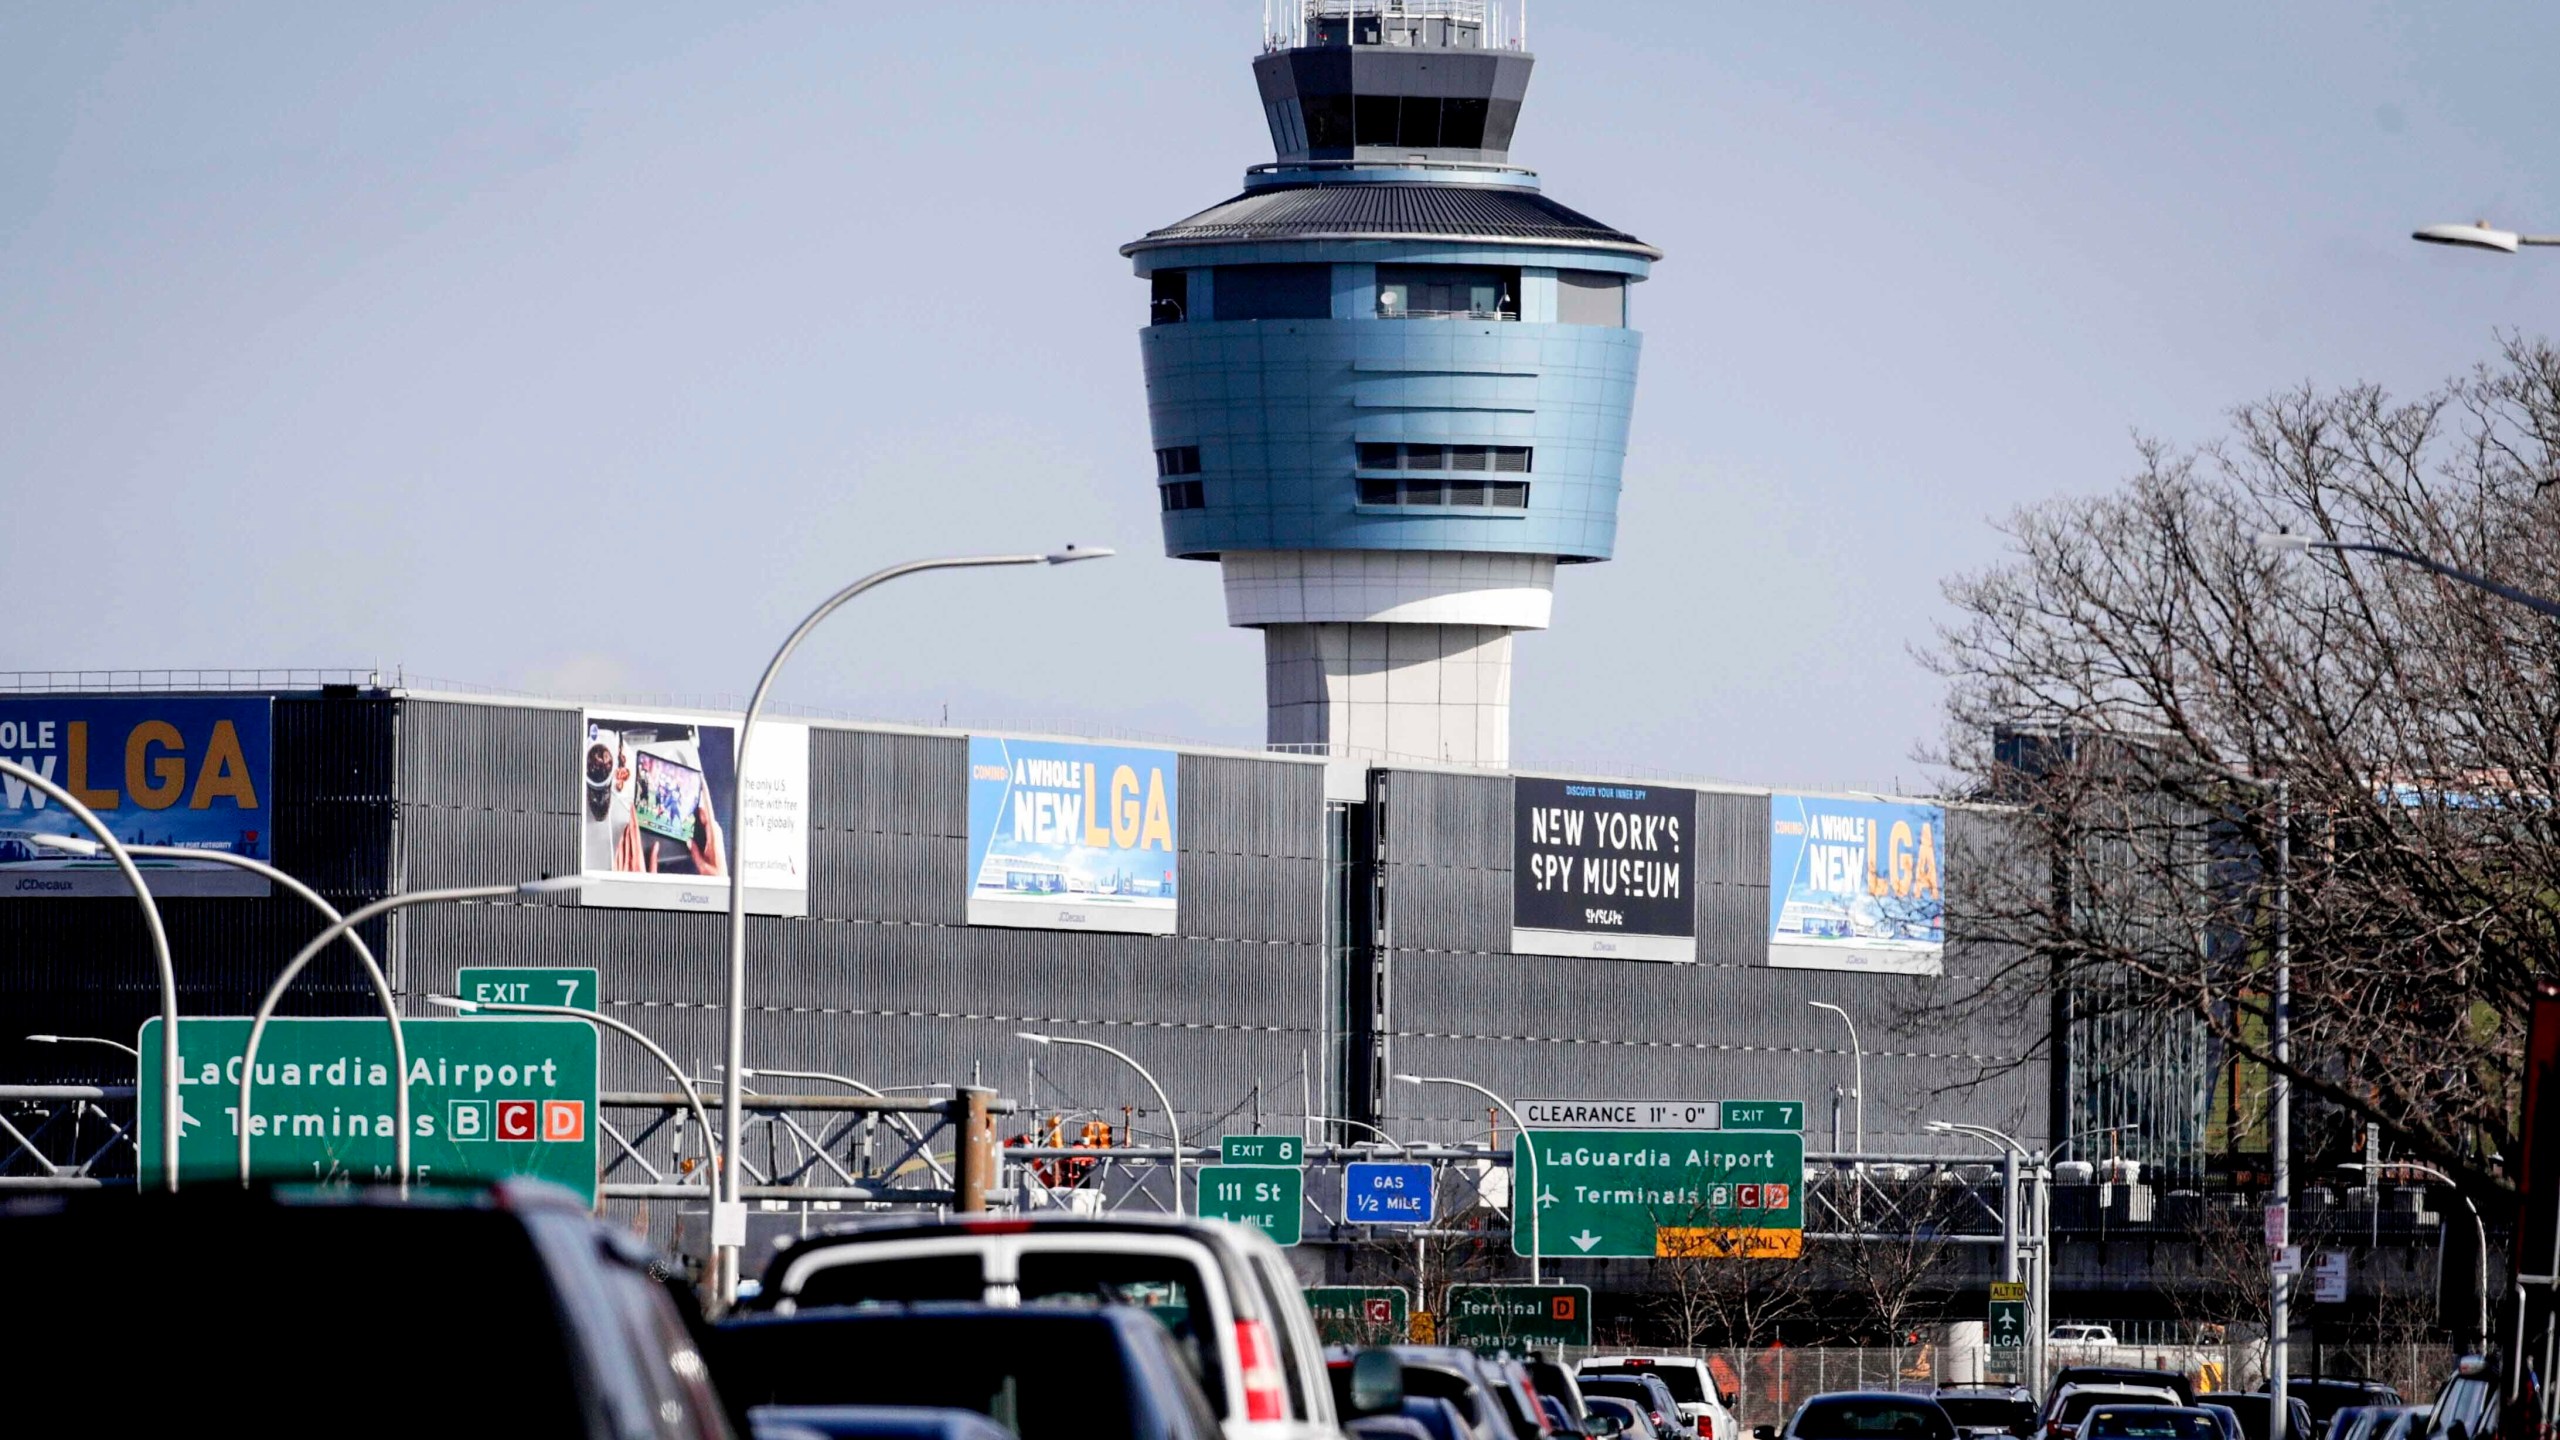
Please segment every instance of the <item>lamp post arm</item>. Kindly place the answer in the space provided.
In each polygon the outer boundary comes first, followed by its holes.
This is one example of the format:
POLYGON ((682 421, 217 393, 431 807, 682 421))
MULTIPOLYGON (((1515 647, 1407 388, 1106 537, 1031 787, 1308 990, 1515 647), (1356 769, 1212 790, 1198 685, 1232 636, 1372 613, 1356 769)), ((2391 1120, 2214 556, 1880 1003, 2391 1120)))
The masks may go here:
MULTIPOLYGON (((855 597, 892 579, 936 569, 1057 563, 1066 558, 1084 558, 1069 551, 1053 555, 996 555, 931 558, 892 565, 866 575, 830 596, 799 623, 768 662, 751 696, 737 732, 731 790, 731 821, 742 833, 734 837, 725 863, 729 872, 727 1011, 724 1074, 737 1077, 745 1066, 746 918, 743 817, 744 795, 754 729, 781 668, 814 628, 855 597)), ((743 1112, 738 1085, 723 1085, 722 1155, 736 1154, 742 1138, 743 1112)), ((735 1304, 741 1246, 735 1244, 718 1245, 718 1291, 723 1305, 735 1304)), ((723 1207, 742 1207, 741 1175, 733 1167, 722 1165, 714 1214, 714 1236, 722 1232, 723 1207)))
MULTIPOLYGON (((789 1079, 811 1080, 842 1085, 874 1098, 884 1098, 884 1091, 846 1076, 823 1072, 754 1068, 746 1071, 745 1076, 761 1075, 789 1079)), ((902 1113, 891 1111, 885 1116, 891 1124, 905 1131, 914 1143, 917 1155, 941 1183, 951 1185, 954 1178, 933 1156, 922 1130, 913 1119, 902 1113)))
POLYGON ((1051 1043, 1079 1046, 1095 1049, 1114 1056, 1139 1074, 1155 1093, 1165 1113, 1171 1138, 1173 1209, 1177 1217, 1186 1214, 1182 1191, 1183 1146, 1177 1117, 1164 1090, 1149 1071, 1126 1053, 1102 1042, 1066 1036, 1051 1036, 1051 1043))
MULTIPOLYGON (((2560 618, 2560 602, 2489 579, 2401 548, 2371 543, 2313 540, 2309 548, 2367 553, 2400 560, 2555 618, 2560 618)), ((2560 236, 2520 237, 2520 244, 2560 244, 2560 236)))
MULTIPOLYGON (((608 1027, 644 1047, 678 1083, 704 1133, 706 1145, 716 1145, 717 1137, 706 1107, 694 1082, 661 1046, 635 1027, 602 1013, 565 1006, 505 1002, 461 1001, 452 997, 429 996, 430 1003, 447 1003, 466 1012, 485 1011, 547 1015, 583 1020, 608 1027)), ((722 1151, 715 1149, 712 1159, 716 1172, 729 1168, 720 1164, 722 1151)), ((723 1085, 724 1091, 738 1087, 723 1085)))
POLYGON ((52 779, 15 761, 0 757, 0 775, 24 784, 64 807, 112 857, 142 910, 157 969, 161 993, 161 1041, 163 1130, 162 1153, 166 1191, 175 1192, 179 1186, 180 1136, 183 1128, 179 1070, 177 988, 166 930, 155 901, 129 851, 87 805, 52 779))
POLYGON ((267 1026, 281 998, 302 969, 340 937, 373 918, 410 905, 442 901, 494 898, 521 893, 518 884, 437 889, 390 896, 361 907, 323 930, 289 961, 266 993, 253 1020, 242 1055, 237 1121, 239 1181, 245 1189, 251 1182, 252 1105, 256 1058, 267 1026))
MULTIPOLYGON (((395 1160, 400 1195, 407 1197, 411 1181, 412 1112, 405 1037, 395 995, 377 958, 357 930, 343 931, 382 1007, 390 1028, 395 1069, 395 1160)), ((218 863, 258 874, 303 899, 333 927, 344 918, 340 911, 311 887, 273 864, 226 852, 148 845, 128 847, 137 855, 218 863)))

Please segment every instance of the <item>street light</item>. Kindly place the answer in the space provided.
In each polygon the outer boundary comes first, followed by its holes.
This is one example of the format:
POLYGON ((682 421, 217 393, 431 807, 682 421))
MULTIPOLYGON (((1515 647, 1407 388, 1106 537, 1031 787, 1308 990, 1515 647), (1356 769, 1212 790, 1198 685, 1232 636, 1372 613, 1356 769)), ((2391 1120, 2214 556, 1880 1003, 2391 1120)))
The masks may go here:
POLYGON ((561 1016, 604 1025, 642 1045, 677 1081, 702 1128, 707 1146, 714 1146, 712 1161, 715 1172, 725 1169, 720 1160, 725 1152, 716 1148, 714 1132, 708 1113, 691 1079, 657 1043, 635 1027, 601 1013, 565 1006, 467 1000, 440 994, 425 995, 426 1003, 466 1014, 497 1012, 561 1016))
POLYGON ((2413 231, 2411 238, 2420 242, 2467 248, 2485 249, 2510 254, 2516 253, 2521 246, 2560 246, 2560 235, 2528 235, 2492 227, 2483 219, 2470 224, 2430 224, 2413 231))
POLYGON ((129 851, 87 805, 49 777, 5 757, 0 757, 0 775, 30 787, 57 803, 95 837, 117 864, 141 909, 159 973, 163 1032, 161 1046, 163 1131, 162 1150, 166 1189, 173 1193, 179 1188, 180 1133, 182 1128, 179 1064, 177 989, 166 930, 153 897, 129 851))
MULTIPOLYGON (((2547 616, 2560 618, 2560 602, 2497 582, 2398 547, 2370 543, 2327 540, 2279 531, 2258 533, 2253 540, 2261 548, 2280 553, 2295 553, 2322 550, 2373 554, 2403 561, 2497 596, 2547 616)), ((2560 244, 2560 236, 2529 242, 2560 244)))
MULTIPOLYGON (((324 929, 288 962, 263 998, 246 1041, 241 1066, 238 1120, 238 1170, 244 1189, 251 1183, 252 1097, 256 1056, 272 1013, 293 980, 318 955, 341 936, 375 917, 403 908, 425 903, 553 894, 573 891, 585 885, 583 877, 569 876, 507 884, 439 889, 390 896, 362 907, 324 929)), ((405 1072, 398 1078, 404 1112, 408 1078, 405 1072)), ((394 1025, 395 1048, 401 1044, 399 1027, 394 1025)), ((404 1192, 408 1178, 404 1169, 402 1177, 404 1192)))
POLYGON ((138 1061, 140 1055, 134 1047, 112 1039, 90 1036, 42 1034, 31 1034, 23 1037, 27 1042, 43 1044, 89 1044, 113 1048, 138 1061))
MULTIPOLYGON (((2029 1291, 2029 1371, 2041 1376, 2046 1356, 2052 1258, 2049 1183, 2053 1159, 2080 1141, 2100 1135, 2141 1131, 2139 1124, 2122 1124, 2075 1132, 2049 1147, 2039 1155, 2012 1136, 1993 1127, 1975 1122, 1927 1121, 1923 1127, 1932 1133, 1959 1134, 1998 1145, 2010 1152, 2004 1161, 2005 1176, 2015 1176, 2017 1161, 2024 1160, 2032 1166, 2037 1261, 2029 1291)), ((2007 1278, 2014 1281, 2018 1278, 2013 1269, 2007 1278)), ((2014 1210, 2014 1196, 2008 1201, 2014 1210)))
MULTIPOLYGON (((1392 1078, 1399 1082, 1420 1085, 1438 1084, 1462 1087, 1483 1096, 1508 1115, 1521 1137, 1522 1147, 1529 1156, 1529 1218, 1531 1281, 1533 1285, 1542 1283, 1542 1251, 1540 1229, 1542 1202, 1538 1178, 1536 1146, 1528 1141, 1528 1127, 1510 1103, 1486 1087, 1466 1079, 1399 1073, 1392 1078)), ((1513 1189, 1514 1225, 1519 1207, 1516 1183, 1513 1189)))
MULTIPOLYGON (((1848 1028, 1853 1051, 1853 1079, 1852 1096, 1855 1102, 1853 1152, 1861 1155, 1865 1152, 1863 1122, 1863 1053, 1854 1022, 1843 1007, 1829 1002, 1807 1001, 1808 1007, 1826 1010, 1839 1016, 1848 1028)), ((1834 1133, 1836 1144, 1836 1127, 1834 1133)))
POLYGON ((2487 1346, 2489 1338, 2489 1282, 2488 1249, 2484 1223, 2476 1205, 2449 1174, 2431 1165, 2420 1162, 2402 1160, 2383 1162, 2342 1162, 2338 1168, 2365 1172, 2370 1180, 2379 1180, 2376 1172, 2395 1168, 2420 1172, 2442 1181, 2452 1188, 2473 1216, 2478 1243, 2477 1334, 2481 1346, 2487 1346))
POLYGON ((1178 1216, 1185 1214, 1182 1187, 1182 1170, 1183 1146, 1177 1117, 1163 1088, 1146 1068, 1128 1054, 1102 1042, 1067 1036, 1056 1036, 1035 1032, 1015 1032, 1015 1038, 1043 1046, 1055 1044, 1095 1049, 1115 1057, 1137 1072, 1154 1091, 1165 1114, 1172 1141, 1172 1169, 1173 1213, 1178 1216))
MULTIPOLYGON (((737 731, 731 792, 731 815, 741 829, 739 852, 729 856, 727 1019, 724 1075, 743 1075, 746 973, 746 925, 743 823, 749 752, 756 722, 782 666, 815 627, 855 597, 895 578, 938 569, 1068 563, 1111 556, 1111 548, 1069 546, 1043 554, 963 556, 906 561, 874 572, 837 591, 800 622, 769 661, 752 694, 737 731)), ((745 1211, 738 1169, 722 1167, 719 1196, 713 1207, 713 1232, 718 1258, 718 1291, 723 1306, 736 1303, 740 1255, 744 1243, 745 1211)), ((739 1152, 744 1119, 739 1086, 723 1085, 722 1154, 739 1152)))
MULTIPOLYGON (((344 932, 375 992, 390 1026, 397 1084, 395 1092, 395 1162, 401 1194, 406 1197, 410 1181, 412 1125, 405 1039, 395 995, 376 957, 358 931, 344 932)), ((277 867, 262 861, 225 851, 168 846, 130 845, 126 849, 135 856, 214 863, 252 872, 304 900, 332 926, 344 918, 337 908, 305 883, 277 867)), ((44 835, 30 837, 35 844, 79 855, 94 856, 100 849, 96 842, 76 837, 44 835)))

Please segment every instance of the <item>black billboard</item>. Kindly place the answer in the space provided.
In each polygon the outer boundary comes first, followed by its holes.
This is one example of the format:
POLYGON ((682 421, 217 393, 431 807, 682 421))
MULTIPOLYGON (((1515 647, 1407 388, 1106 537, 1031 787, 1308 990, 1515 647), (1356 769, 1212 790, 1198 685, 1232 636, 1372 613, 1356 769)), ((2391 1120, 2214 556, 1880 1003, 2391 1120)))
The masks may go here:
POLYGON ((1669 961, 1695 959, 1695 791, 1673 788, 1521 777, 1514 780, 1513 945, 1514 953, 1669 961))

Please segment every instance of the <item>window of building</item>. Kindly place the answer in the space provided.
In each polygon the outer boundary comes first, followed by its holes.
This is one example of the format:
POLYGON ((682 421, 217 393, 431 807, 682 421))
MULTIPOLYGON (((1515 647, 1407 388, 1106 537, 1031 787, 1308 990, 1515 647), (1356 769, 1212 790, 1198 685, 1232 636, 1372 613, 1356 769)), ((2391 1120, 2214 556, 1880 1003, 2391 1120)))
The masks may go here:
POLYGON ((1564 270, 1557 273, 1557 319, 1559 323, 1623 328, 1626 323, 1626 278, 1620 275, 1598 272, 1564 270))
POLYGON ((1460 318, 1518 320, 1520 279, 1518 269, 1480 269, 1440 266, 1379 266, 1376 314, 1381 318, 1460 318))
POLYGON ((1304 127, 1307 148, 1311 151, 1346 151, 1354 146, 1356 131, 1354 98, 1346 94, 1302 96, 1299 101, 1304 127))
POLYGON ((1179 270, 1155 272, 1151 277, 1151 295, 1150 324, 1181 323, 1189 319, 1188 272, 1179 270))
POLYGON ((1359 503, 1370 505, 1393 505, 1398 503, 1399 484, 1396 480, 1363 478, 1356 482, 1359 503))
POLYGON ((1162 510, 1169 512, 1205 508, 1204 484, 1198 480, 1184 480, 1163 484, 1159 487, 1162 510))
POLYGON ((1175 476, 1197 474, 1201 468, 1199 446, 1188 445, 1158 449, 1155 453, 1159 476, 1175 476))
POLYGON ((1453 470, 1528 473, 1532 470, 1532 447, 1491 445, 1455 446, 1436 444, 1359 442, 1356 447, 1357 468, 1364 471, 1386 470, 1427 471, 1453 470))
POLYGON ((1332 267, 1322 264, 1226 265, 1215 270, 1214 315, 1218 321, 1307 319, 1329 319, 1332 312, 1332 267))
POLYGON ((1525 482, 1410 476, 1399 479, 1365 476, 1355 479, 1357 502, 1364 506, 1391 506, 1411 508, 1527 509, 1529 485, 1525 482))

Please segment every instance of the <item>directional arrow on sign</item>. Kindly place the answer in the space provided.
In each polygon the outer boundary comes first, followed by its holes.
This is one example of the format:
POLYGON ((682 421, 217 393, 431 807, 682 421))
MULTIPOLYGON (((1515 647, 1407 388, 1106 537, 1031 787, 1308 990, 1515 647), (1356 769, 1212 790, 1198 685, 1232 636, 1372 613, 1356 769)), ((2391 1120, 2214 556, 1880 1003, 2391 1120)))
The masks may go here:
POLYGON ((1592 1233, 1587 1229, 1582 1233, 1569 1237, 1577 1246, 1582 1251, 1586 1253, 1599 1243, 1602 1237, 1592 1233))

